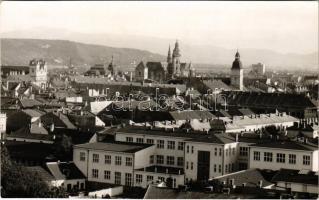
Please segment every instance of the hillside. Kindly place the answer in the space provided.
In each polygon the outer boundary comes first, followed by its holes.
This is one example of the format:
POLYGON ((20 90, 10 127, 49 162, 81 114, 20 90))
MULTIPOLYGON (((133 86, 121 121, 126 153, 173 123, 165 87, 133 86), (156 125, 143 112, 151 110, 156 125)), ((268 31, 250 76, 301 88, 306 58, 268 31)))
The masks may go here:
POLYGON ((27 65, 30 59, 35 58, 43 58, 47 61, 49 66, 54 67, 59 67, 69 65, 71 57, 71 64, 77 67, 85 67, 87 68, 92 65, 98 63, 109 63, 111 59, 112 55, 114 55, 114 62, 119 65, 125 68, 134 66, 142 60, 148 60, 161 61, 166 60, 164 56, 146 51, 128 48, 115 48, 106 46, 86 44, 64 40, 29 39, 1 39, 1 59, 2 65, 27 65))

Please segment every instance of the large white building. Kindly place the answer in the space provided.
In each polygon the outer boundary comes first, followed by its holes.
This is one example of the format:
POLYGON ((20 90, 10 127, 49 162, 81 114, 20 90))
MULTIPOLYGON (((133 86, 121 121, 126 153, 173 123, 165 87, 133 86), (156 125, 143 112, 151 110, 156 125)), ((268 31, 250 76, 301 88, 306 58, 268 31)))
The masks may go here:
POLYGON ((318 147, 314 145, 309 144, 300 142, 284 141, 272 141, 263 143, 250 145, 249 154, 249 168, 269 169, 274 170, 278 170, 282 168, 298 170, 303 170, 318 171, 319 160, 318 147))
POLYGON ((74 146, 74 164, 79 168, 89 181, 93 181, 146 188, 149 184, 164 181, 168 182, 169 178, 172 182, 172 187, 176 188, 180 185, 184 185, 192 181, 205 182, 212 178, 251 168, 278 170, 282 168, 299 169, 305 169, 314 171, 318 171, 318 150, 309 144, 304 144, 298 141, 290 141, 280 142, 279 138, 251 133, 245 137, 244 133, 221 133, 215 134, 211 132, 190 131, 186 129, 166 128, 160 128, 141 126, 127 126, 116 130, 114 133, 115 142, 98 142, 101 136, 97 136, 97 142, 84 144, 74 146))

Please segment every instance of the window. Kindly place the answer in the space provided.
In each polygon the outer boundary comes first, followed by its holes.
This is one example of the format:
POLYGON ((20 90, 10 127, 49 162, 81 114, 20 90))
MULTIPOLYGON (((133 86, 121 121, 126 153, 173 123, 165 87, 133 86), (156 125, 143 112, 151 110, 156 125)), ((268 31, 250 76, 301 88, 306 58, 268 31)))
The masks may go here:
POLYGON ((183 152, 184 148, 184 142, 178 142, 178 150, 182 150, 183 152))
POLYGON ((111 164, 111 155, 105 155, 105 164, 111 164))
POLYGON ((219 156, 222 156, 222 150, 223 149, 219 148, 219 156))
POLYGON ((192 146, 191 148, 191 152, 193 155, 194 151, 194 146, 192 146))
POLYGON ((85 157, 85 152, 80 152, 80 161, 85 161, 86 155, 85 157))
POLYGON ((310 165, 310 156, 306 155, 303 155, 303 165, 310 165))
POLYGON ((93 161, 94 163, 98 163, 99 161, 99 154, 93 154, 93 161))
POLYGON ((164 156, 162 155, 158 155, 156 156, 157 160, 157 164, 164 164, 164 156))
POLYGON ((218 170, 220 174, 222 172, 221 165, 219 165, 219 170, 218 170))
POLYGON ((150 164, 153 164, 154 162, 154 156, 152 154, 150 157, 150 164))
POLYGON ((109 180, 110 180, 111 176, 111 172, 106 170, 104 170, 104 179, 109 180))
POLYGON ((184 161, 183 157, 178 157, 177 160, 177 165, 179 166, 183 166, 184 165, 184 161))
POLYGON ((116 184, 121 185, 121 172, 115 172, 115 179, 114 183, 116 184))
POLYGON ((225 168, 225 172, 228 173, 228 165, 226 163, 225 168))
POLYGON ((167 156, 167 165, 174 165, 174 159, 175 161, 174 157, 175 156, 167 156))
POLYGON ((191 170, 193 170, 193 162, 191 162, 191 170))
POLYGON ((235 164, 233 163, 232 162, 231 167, 232 172, 235 171, 235 164))
POLYGON ((175 141, 168 141, 167 145, 167 149, 171 149, 174 150, 175 148, 175 141))
POLYGON ((121 165, 121 161, 122 161, 120 156, 115 156, 115 165, 121 165))
POLYGON ((215 156, 217 156, 217 148, 215 148, 214 151, 215 156))
POLYGON ((189 146, 187 144, 187 151, 185 152, 189 153, 189 146))
POLYGON ((165 182, 165 177, 158 177, 158 180, 162 181, 160 182, 165 182))
POLYGON ((126 137, 126 142, 133 142, 133 137, 126 137))
POLYGON ((232 148, 232 154, 235 155, 236 153, 236 148, 232 148))
POLYGON ((186 169, 189 169, 189 162, 187 160, 186 165, 186 169))
POLYGON ((147 183, 152 182, 153 182, 153 176, 149 175, 147 175, 147 183))
POLYGON ((136 138, 136 142, 139 143, 144 143, 144 138, 136 138))
POLYGON ((240 156, 248 156, 248 147, 240 147, 240 156))
POLYGON ((225 152, 226 156, 228 156, 228 149, 226 149, 225 152))
POLYGON ((141 174, 136 174, 136 182, 137 184, 141 184, 143 179, 143 175, 141 174))
POLYGON ((132 174, 130 173, 125 173, 125 185, 128 186, 132 186, 132 174))
POLYGON ((296 164, 296 155, 294 154, 289 154, 289 164, 296 164))
POLYGON ((270 152, 264 152, 264 161, 267 162, 272 162, 272 158, 273 154, 270 152))
POLYGON ((256 151, 254 151, 254 157, 253 157, 255 161, 260 161, 260 152, 256 151))
POLYGON ((285 154, 279 153, 277 153, 277 163, 285 163, 285 154))
POLYGON ((157 140, 157 148, 162 149, 164 149, 164 140, 157 140))
POLYGON ((214 164, 214 172, 217 172, 217 166, 218 165, 214 164))
POLYGON ((126 157, 126 166, 132 166, 133 165, 132 160, 132 158, 130 157, 126 157))
POLYGON ((98 178, 98 172, 99 174, 98 170, 99 169, 92 169, 92 178, 98 178))
POLYGON ((154 140, 152 139, 147 139, 146 142, 148 144, 154 144, 154 140))

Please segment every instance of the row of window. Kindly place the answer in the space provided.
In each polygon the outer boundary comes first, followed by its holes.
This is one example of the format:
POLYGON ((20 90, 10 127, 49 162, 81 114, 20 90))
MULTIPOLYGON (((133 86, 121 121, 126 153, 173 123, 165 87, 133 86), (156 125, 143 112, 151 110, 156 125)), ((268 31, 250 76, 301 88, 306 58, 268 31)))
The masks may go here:
MULTIPOLYGON (((166 148, 165 147, 165 140, 156 140, 156 144, 157 148, 162 149, 166 148)), ((175 150, 176 148, 176 142, 174 141, 167 141, 167 149, 175 150)), ((177 150, 184 150, 184 142, 177 142, 177 150)), ((144 143, 144 138, 136 138, 135 142, 138 143, 144 143)), ((149 144, 154 144, 154 139, 146 139, 146 143, 149 144)), ((134 137, 126 137, 126 142, 133 142, 134 137)))
MULTIPOLYGON (((166 164, 169 165, 175 165, 175 158, 174 156, 166 156, 166 164)), ((156 155, 156 164, 162 164, 163 166, 164 162, 164 156, 162 155, 156 155)), ((177 162, 176 164, 179 166, 184 166, 184 158, 182 157, 177 157, 177 162)), ((154 155, 151 155, 150 158, 150 164, 155 164, 154 161, 154 155)))
MULTIPOLYGON (((114 183, 117 184, 121 185, 121 181, 122 173, 120 172, 114 172, 114 183)), ((132 174, 130 173, 125 173, 125 185, 128 186, 132 186, 132 174)), ((92 178, 97 179, 99 178, 99 170, 97 169, 92 169, 92 178)), ((110 180, 111 178, 111 171, 105 170, 104 171, 104 179, 106 180, 110 180)))
MULTIPOLYGON (((281 153, 277 153, 276 156, 276 162, 279 163, 285 163, 286 161, 286 154, 281 153)), ((271 152, 264 152, 264 162, 272 162, 273 160, 273 153, 271 152)), ((288 163, 291 164, 296 164, 296 154, 288 154, 288 163)), ((253 155, 253 159, 256 161, 260 161, 261 159, 261 153, 257 151, 254 151, 253 155)), ((303 155, 303 165, 310 165, 310 156, 306 155, 303 155)))
MULTIPOLYGON (((133 161, 132 157, 125 157, 125 166, 133 166, 133 161)), ((104 155, 104 163, 107 164, 112 164, 112 156, 110 155, 104 155)), ((93 154, 92 157, 92 162, 95 163, 99 163, 100 159, 100 155, 98 154, 93 154)), ((122 157, 120 156, 115 156, 115 165, 122 165, 122 157)), ((80 161, 85 161, 85 152, 80 152, 80 161)))
MULTIPOLYGON (((114 172, 114 183, 117 184, 121 185, 121 181, 122 173, 120 172, 114 172)), ((128 186, 132 186, 132 174, 130 173, 125 173, 125 185, 128 186)), ((136 174, 135 179, 135 180, 137 184, 141 184, 143 181, 143 175, 141 174, 136 174)), ((97 179, 99 178, 99 170, 97 169, 92 169, 92 178, 97 179)), ((105 170, 104 171, 104 179, 106 180, 110 180, 111 178, 111 171, 105 170)), ((147 183, 153 182, 154 178, 153 176, 149 175, 146 176, 147 180, 147 183)), ((160 177, 159 175, 158 180, 163 181, 165 181, 165 177, 160 177)), ((174 187, 176 187, 176 180, 174 177, 173 182, 174 187)))

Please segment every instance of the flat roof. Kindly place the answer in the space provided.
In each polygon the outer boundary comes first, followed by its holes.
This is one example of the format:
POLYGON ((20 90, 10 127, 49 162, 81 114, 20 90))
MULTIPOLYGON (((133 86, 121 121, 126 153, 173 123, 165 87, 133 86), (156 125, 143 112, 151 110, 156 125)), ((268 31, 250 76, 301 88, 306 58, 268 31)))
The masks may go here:
POLYGON ((98 150, 109 151, 119 152, 130 153, 134 153, 146 148, 147 148, 153 145, 145 144, 130 143, 124 142, 111 142, 113 143, 105 142, 98 142, 94 143, 88 143, 76 145, 73 147, 77 148, 81 148, 98 150))
POLYGON ((249 145, 252 147, 259 147, 272 148, 287 149, 296 150, 313 151, 318 150, 318 148, 317 146, 306 143, 302 143, 293 141, 271 141, 269 142, 260 143, 249 145))

